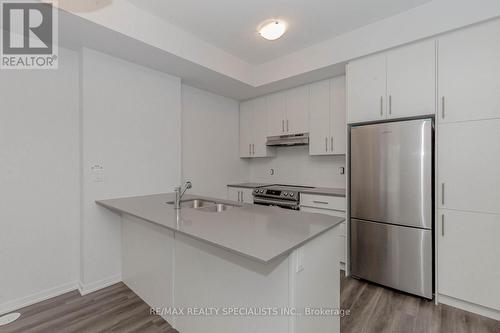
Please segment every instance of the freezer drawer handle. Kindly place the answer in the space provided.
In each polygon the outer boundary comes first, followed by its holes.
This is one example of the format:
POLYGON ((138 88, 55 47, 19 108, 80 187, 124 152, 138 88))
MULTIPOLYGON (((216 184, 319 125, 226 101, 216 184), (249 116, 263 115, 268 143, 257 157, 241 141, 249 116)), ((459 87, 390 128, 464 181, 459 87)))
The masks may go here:
POLYGON ((445 226, 444 228, 445 218, 443 213, 442 216, 442 222, 441 233, 444 238, 445 232, 445 228, 444 230, 445 226))

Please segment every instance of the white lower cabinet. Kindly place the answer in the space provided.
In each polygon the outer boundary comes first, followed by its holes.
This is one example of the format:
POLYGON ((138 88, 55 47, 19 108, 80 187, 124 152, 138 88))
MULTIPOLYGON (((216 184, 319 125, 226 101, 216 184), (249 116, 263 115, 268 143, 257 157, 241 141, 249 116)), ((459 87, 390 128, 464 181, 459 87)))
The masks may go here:
POLYGON ((438 258, 438 290, 439 294, 500 311, 500 265, 499 261, 500 255, 500 215, 440 209, 438 216, 437 230, 438 258))
POLYGON ((249 203, 253 204, 253 190, 254 189, 250 188, 228 187, 228 200, 244 203, 249 203))
MULTIPOLYGON (((300 201, 300 210, 304 212, 317 213, 346 218, 346 199, 343 197, 330 196, 306 194, 301 194, 300 201)), ((346 239, 346 222, 344 222, 340 225, 339 232, 339 238, 340 242, 339 254, 340 262, 344 264, 346 263, 347 244, 346 239)))

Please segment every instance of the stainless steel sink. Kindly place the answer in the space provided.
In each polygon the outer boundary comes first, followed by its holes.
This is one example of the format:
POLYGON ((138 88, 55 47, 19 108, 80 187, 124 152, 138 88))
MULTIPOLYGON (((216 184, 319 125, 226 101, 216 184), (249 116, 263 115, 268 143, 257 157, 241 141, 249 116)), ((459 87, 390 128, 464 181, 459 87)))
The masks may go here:
POLYGON ((228 204, 218 203, 214 203, 216 204, 212 205, 198 209, 201 211, 209 212, 220 213, 230 209, 232 209, 239 206, 228 204))
MULTIPOLYGON (((181 200, 181 208, 189 208, 196 209, 200 211, 207 212, 220 213, 236 207, 241 207, 236 205, 221 203, 209 200, 199 199, 190 199, 186 200, 181 200)), ((174 201, 170 201, 166 203, 173 206, 175 203, 174 201)))
MULTIPOLYGON (((187 200, 182 200, 181 203, 181 207, 184 208, 189 208, 200 209, 204 207, 216 205, 216 202, 207 200, 199 199, 189 199, 187 200)), ((176 203, 174 201, 167 202, 167 204, 175 205, 174 204, 176 203)))

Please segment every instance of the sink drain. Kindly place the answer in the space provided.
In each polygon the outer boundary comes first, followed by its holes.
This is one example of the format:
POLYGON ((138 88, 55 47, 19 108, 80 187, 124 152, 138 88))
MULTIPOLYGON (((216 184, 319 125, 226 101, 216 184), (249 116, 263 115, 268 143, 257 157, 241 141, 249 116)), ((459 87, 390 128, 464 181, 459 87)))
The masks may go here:
POLYGON ((12 313, 2 316, 0 316, 0 326, 3 326, 11 323, 18 319, 21 315, 20 313, 12 313))

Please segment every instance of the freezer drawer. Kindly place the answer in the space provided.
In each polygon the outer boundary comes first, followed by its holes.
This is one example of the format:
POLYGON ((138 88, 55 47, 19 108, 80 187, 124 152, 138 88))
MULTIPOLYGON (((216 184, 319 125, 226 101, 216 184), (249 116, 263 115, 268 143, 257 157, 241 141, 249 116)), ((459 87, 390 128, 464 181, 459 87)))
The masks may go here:
POLYGON ((359 219, 384 222, 394 224, 430 229, 432 224, 432 120, 425 119, 358 126, 351 128, 351 217, 359 219))
POLYGON ((428 230, 351 219, 351 271, 352 275, 389 287, 427 298, 432 298, 433 289, 432 268, 432 232, 428 230))

